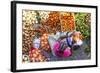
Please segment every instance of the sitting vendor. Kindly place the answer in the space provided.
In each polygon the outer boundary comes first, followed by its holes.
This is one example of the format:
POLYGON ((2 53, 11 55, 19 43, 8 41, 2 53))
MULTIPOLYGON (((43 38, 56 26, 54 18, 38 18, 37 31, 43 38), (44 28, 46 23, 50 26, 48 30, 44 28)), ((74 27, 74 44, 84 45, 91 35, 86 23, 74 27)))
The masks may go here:
POLYGON ((53 51, 57 57, 58 56, 67 57, 71 55, 71 50, 74 49, 72 50, 79 49, 83 42, 82 43, 81 34, 79 31, 73 31, 75 32, 67 33, 67 35, 64 35, 59 38, 53 45, 55 45, 53 47, 53 51))

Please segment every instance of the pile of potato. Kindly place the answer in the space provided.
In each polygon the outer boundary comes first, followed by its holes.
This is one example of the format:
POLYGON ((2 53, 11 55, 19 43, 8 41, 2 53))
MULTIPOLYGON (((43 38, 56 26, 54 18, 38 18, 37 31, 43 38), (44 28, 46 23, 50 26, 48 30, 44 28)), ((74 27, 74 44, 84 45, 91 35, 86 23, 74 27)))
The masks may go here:
POLYGON ((48 35, 49 34, 45 33, 40 37, 40 48, 48 52, 50 51, 50 47, 48 41, 48 35))
POLYGON ((41 53, 41 50, 37 49, 33 48, 35 49, 31 49, 29 52, 29 58, 30 62, 43 62, 47 61, 46 57, 41 53))

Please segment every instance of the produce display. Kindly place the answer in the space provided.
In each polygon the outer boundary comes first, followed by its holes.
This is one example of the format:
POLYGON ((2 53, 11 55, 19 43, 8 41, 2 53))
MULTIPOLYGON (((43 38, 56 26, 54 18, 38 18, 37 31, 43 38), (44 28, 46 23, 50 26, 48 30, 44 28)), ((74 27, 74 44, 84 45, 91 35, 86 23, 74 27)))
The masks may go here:
MULTIPOLYGON (((74 51, 73 50, 73 44, 76 44, 75 47, 76 49, 77 45, 79 46, 78 48, 84 45, 83 41, 88 39, 86 38, 90 36, 90 26, 91 22, 90 19, 91 15, 88 13, 79 13, 60 11, 49 11, 27 10, 23 10, 22 13, 22 61, 23 63, 28 62, 34 63, 35 62, 55 61, 59 60, 65 60, 69 59, 69 60, 73 59, 77 60, 77 56, 76 58, 73 58, 74 51), (57 53, 60 53, 58 54, 62 55, 63 53, 64 57, 57 55, 54 55, 55 52, 52 51, 56 48, 52 46, 54 46, 55 42, 59 42, 59 45, 57 49, 57 53), (70 46, 67 44, 61 45, 61 42, 67 42, 67 37, 72 38, 70 41, 72 45, 70 46), (70 52, 70 55, 66 56, 64 53, 65 49, 67 51, 69 50, 70 52), (78 32, 79 37, 74 38, 77 36, 75 34, 76 33, 78 32), (80 36, 83 37, 85 37, 86 39, 82 40, 80 37, 80 36), (62 38, 63 37, 63 39, 59 39, 62 38), (76 40, 72 39, 75 38, 75 39, 76 40), (64 35, 61 34, 63 34, 64 32, 64 35), (61 38, 56 38, 59 37, 61 38), (58 33, 59 35, 57 35, 58 33), (70 37, 69 35, 70 33, 70 37), (63 36, 59 36, 61 35, 63 36), (80 44, 81 42, 81 46, 80 44), (70 48, 70 50, 68 49, 70 48), (71 56, 72 58, 70 58, 71 56), (53 39, 50 39, 51 38, 53 39)), ((85 56, 80 59, 86 59, 86 57, 85 56)), ((90 43, 87 46, 89 48, 91 47, 89 46, 88 46, 90 43)), ((89 41, 91 39, 89 39, 87 40, 89 41)), ((87 52, 90 53, 90 51, 87 52)), ((84 52, 86 51, 81 51, 84 52)))
POLYGON ((49 30, 51 30, 48 32, 52 33, 54 33, 58 30, 57 29, 60 31, 61 30, 60 27, 60 21, 59 16, 60 18, 60 13, 55 11, 56 12, 51 12, 47 15, 49 15, 46 21, 46 25, 49 26, 49 30))
POLYGON ((30 30, 28 30, 24 29, 23 32, 22 38, 23 36, 22 41, 23 45, 22 43, 23 50, 22 48, 22 53, 28 54, 29 48, 31 48, 32 43, 32 39, 34 36, 34 31, 30 30))
POLYGON ((50 47, 48 41, 48 34, 46 33, 44 33, 40 38, 41 47, 40 48, 44 50, 49 52, 50 51, 50 47))
POLYGON ((91 28, 89 27, 91 27, 90 23, 91 25, 91 16, 90 18, 91 14, 89 13, 82 13, 84 14, 79 13, 75 13, 75 20, 76 26, 76 30, 80 30, 80 31, 84 37, 85 38, 91 37, 90 36, 91 30, 90 32, 91 28))
POLYGON ((61 15, 60 19, 61 25, 61 31, 64 32, 69 31, 73 31, 75 28, 74 15, 73 13, 67 12, 62 12, 61 15))
POLYGON ((46 57, 41 53, 41 50, 33 48, 29 51, 29 58, 30 62, 42 62, 47 61, 46 57))
POLYGON ((86 43, 87 41, 87 45, 84 46, 85 51, 89 56, 91 51, 90 45, 91 47, 91 40, 90 42, 91 36, 91 14, 89 13, 75 13, 75 17, 76 29, 77 30, 79 31, 79 29, 83 36, 82 39, 85 40, 86 43))

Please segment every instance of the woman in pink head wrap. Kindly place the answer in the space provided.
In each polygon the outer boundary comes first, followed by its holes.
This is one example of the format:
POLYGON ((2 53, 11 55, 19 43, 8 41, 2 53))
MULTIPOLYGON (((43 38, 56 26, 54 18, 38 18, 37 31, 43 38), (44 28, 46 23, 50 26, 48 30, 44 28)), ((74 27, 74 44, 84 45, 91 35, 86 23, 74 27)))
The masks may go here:
POLYGON ((54 52, 56 56, 63 57, 69 57, 71 54, 71 49, 68 47, 62 42, 60 44, 57 40, 57 43, 56 41, 53 47, 54 52))
POLYGON ((68 47, 65 43, 65 42, 57 40, 50 36, 49 36, 48 40, 49 38, 49 43, 51 47, 51 50, 54 56, 59 57, 69 57, 71 55, 71 51, 70 47, 68 47))

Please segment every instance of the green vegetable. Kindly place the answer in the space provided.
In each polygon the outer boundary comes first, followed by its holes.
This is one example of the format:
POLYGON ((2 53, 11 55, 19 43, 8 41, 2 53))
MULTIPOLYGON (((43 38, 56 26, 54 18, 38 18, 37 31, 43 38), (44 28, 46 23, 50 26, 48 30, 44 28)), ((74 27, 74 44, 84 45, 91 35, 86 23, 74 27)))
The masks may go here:
POLYGON ((91 18, 91 14, 89 13, 75 13, 75 18, 76 30, 81 32, 84 37, 86 38, 90 37, 91 30, 90 26, 91 28, 91 24, 90 20, 91 22, 90 16, 91 18))

